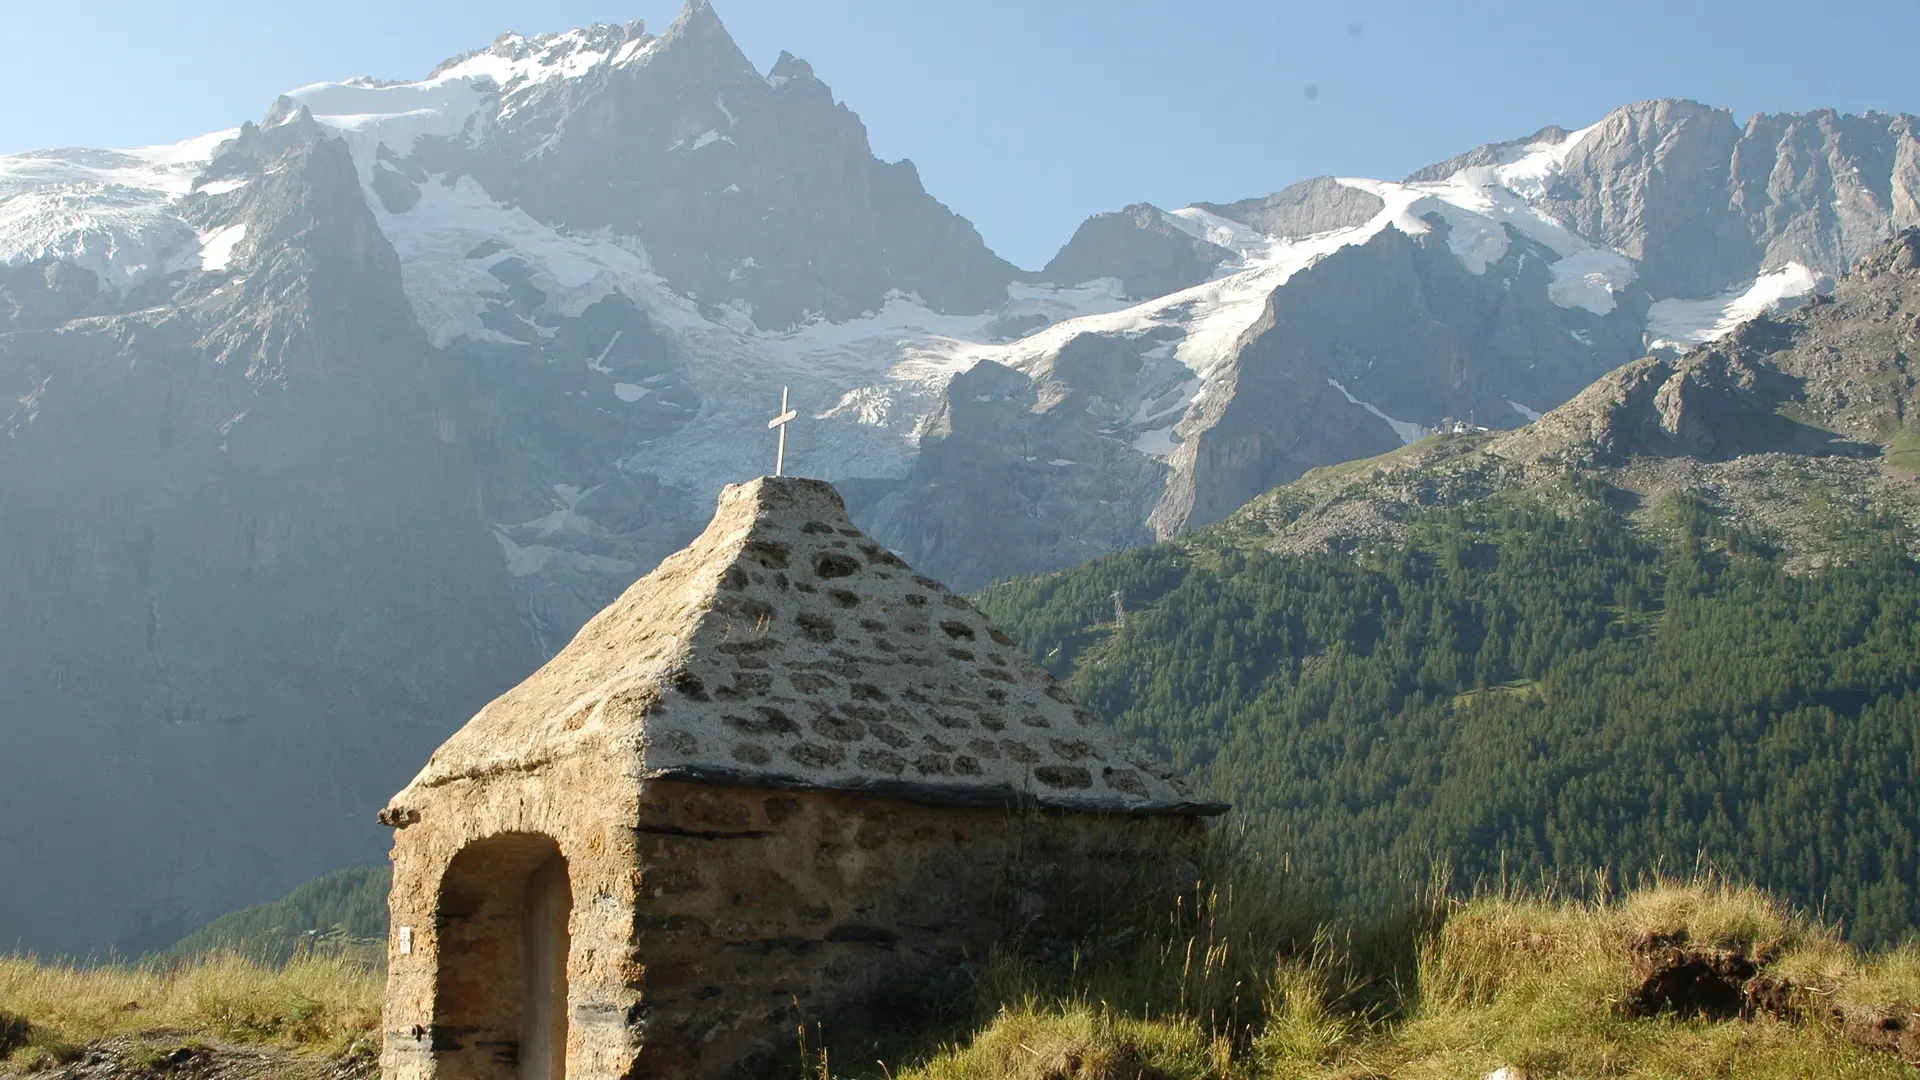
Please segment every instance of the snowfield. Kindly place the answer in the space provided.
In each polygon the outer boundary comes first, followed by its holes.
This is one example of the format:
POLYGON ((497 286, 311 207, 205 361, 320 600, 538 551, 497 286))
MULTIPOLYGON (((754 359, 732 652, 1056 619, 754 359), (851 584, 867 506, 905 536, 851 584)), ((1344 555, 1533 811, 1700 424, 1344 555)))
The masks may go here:
POLYGON ((1697 300, 1668 299, 1654 303, 1649 310, 1647 335, 1649 347, 1683 350, 1722 338, 1742 324, 1764 314, 1774 314, 1794 308, 1809 295, 1830 290, 1833 282, 1825 275, 1794 261, 1761 275, 1748 286, 1733 289, 1719 296, 1697 300))

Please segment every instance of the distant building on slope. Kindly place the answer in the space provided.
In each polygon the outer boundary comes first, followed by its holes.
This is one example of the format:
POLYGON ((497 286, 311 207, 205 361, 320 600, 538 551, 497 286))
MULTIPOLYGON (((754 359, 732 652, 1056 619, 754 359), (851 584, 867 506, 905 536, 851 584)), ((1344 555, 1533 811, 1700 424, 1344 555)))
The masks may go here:
POLYGON ((1057 882, 1122 871, 1142 881, 1189 882, 1205 817, 1226 808, 1196 801, 1171 773, 1129 748, 966 602, 859 533, 830 484, 788 476, 728 487, 707 530, 588 623, 562 652, 453 735, 379 816, 396 830, 382 1076, 392 1079, 723 1077, 769 1054, 791 1052, 796 1024, 827 1018, 884 984, 987 949, 1002 931, 1004 903, 1043 908, 1057 882))

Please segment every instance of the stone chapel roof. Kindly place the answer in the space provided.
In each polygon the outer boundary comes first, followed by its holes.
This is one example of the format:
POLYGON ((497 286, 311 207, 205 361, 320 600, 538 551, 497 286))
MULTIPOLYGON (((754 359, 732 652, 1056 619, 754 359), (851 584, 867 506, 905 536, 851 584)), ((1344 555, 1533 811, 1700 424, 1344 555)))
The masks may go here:
POLYGON ((913 569, 852 526, 837 491, 822 480, 765 477, 725 488, 708 528, 587 623, 569 645, 521 684, 490 703, 441 747, 387 813, 417 805, 427 790, 460 780, 528 769, 577 753, 614 753, 641 779, 679 779, 758 787, 842 790, 973 806, 1031 803, 1058 808, 1135 813, 1218 814, 1225 805, 1199 802, 1170 770, 1123 742, 1111 727, 1083 707, 967 601, 913 569))

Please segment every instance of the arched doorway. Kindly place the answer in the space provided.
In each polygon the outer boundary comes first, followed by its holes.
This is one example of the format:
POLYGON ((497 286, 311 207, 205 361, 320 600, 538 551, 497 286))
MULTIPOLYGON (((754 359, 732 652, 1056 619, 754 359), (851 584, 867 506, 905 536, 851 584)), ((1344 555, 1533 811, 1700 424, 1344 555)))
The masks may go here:
POLYGON ((552 837, 517 832, 493 836, 470 844, 455 856, 441 882, 438 919, 438 955, 434 1017, 434 1053, 437 1075, 445 1080, 564 1080, 566 1073, 568 921, 572 904, 566 861, 552 837))

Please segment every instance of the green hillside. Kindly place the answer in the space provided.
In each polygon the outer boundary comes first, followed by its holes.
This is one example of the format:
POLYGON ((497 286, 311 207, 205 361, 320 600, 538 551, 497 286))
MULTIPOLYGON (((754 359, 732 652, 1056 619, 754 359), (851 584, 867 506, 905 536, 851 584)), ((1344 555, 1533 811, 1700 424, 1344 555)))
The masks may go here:
POLYGON ((1901 524, 1830 510, 1816 570, 1676 495, 1629 517, 1608 504, 1618 491, 1572 471, 1556 482, 1413 515, 1402 540, 1343 553, 1272 553, 1236 519, 1181 542, 1128 551, 1055 575, 992 586, 978 602, 1090 706, 1197 774, 1271 852, 1348 899, 1382 903, 1439 873, 1454 889, 1496 881, 1582 891, 1709 863, 1839 920, 1856 941, 1889 941, 1920 927, 1915 830, 1920 827, 1920 575, 1901 524))
POLYGON ((357 956, 384 964, 388 921, 389 868, 382 866, 341 869, 300 885, 284 897, 231 912, 202 927, 167 950, 168 956, 187 959, 223 951, 233 951, 259 963, 280 964, 293 958, 312 954, 357 956))

